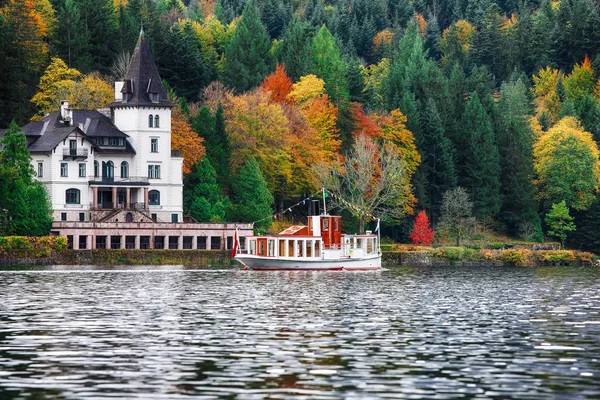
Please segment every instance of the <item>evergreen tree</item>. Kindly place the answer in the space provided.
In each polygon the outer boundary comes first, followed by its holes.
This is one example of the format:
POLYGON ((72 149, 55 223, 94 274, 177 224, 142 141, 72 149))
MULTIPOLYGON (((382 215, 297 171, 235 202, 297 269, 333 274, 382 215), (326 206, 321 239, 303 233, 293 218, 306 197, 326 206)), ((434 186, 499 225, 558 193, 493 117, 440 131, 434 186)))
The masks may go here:
POLYGON ((557 31, 558 38, 557 45, 557 59, 559 66, 565 69, 569 69, 574 64, 581 61, 588 54, 595 54, 599 51, 600 33, 600 18, 597 4, 592 0, 563 0, 560 4, 557 15, 559 27, 557 31))
POLYGON ((291 17, 291 11, 288 5, 284 2, 280 0, 265 0, 262 12, 262 20, 271 38, 274 39, 279 38, 283 33, 291 17))
POLYGON ((344 63, 341 52, 336 40, 324 24, 317 33, 312 43, 312 50, 313 72, 325 81, 325 89, 334 104, 339 108, 341 103, 347 102, 349 97, 348 85, 345 74, 346 69, 344 63))
POLYGON ((228 174, 230 154, 228 139, 225 130, 225 125, 223 115, 223 108, 219 105, 216 111, 216 115, 214 117, 208 108, 205 104, 191 120, 192 128, 198 135, 204 138, 204 144, 207 149, 211 149, 207 153, 206 157, 217 172, 216 179, 223 190, 228 182, 228 174))
POLYGON ((476 92, 474 92, 466 106, 462 119, 463 134, 466 138, 465 149, 462 160, 459 161, 460 171, 459 183, 471 193, 477 216, 481 218, 486 218, 494 215, 499 211, 501 203, 500 198, 500 161, 494 133, 489 116, 482 105, 476 92))
POLYGON ((82 19, 80 11, 81 7, 79 3, 74 0, 64 0, 57 10, 58 22, 57 31, 52 46, 62 60, 66 62, 68 67, 78 69, 82 67, 89 69, 92 64, 91 54, 89 53, 90 43, 89 33, 85 27, 85 21, 82 19))
POLYGON ((31 166, 31 157, 27 148, 27 141, 18 125, 13 121, 0 143, 0 182, 2 189, 0 193, 0 209, 5 210, 7 219, 10 223, 7 230, 4 234, 29 236, 34 235, 39 236, 48 234, 52 223, 50 202, 45 188, 42 183, 33 181, 34 172, 31 166))
POLYGON ((424 208, 428 209, 434 224, 440 213, 440 208, 443 196, 446 191, 455 187, 457 183, 453 154, 454 153, 452 144, 445 134, 434 100, 430 98, 422 115, 421 122, 421 139, 416 143, 421 157, 421 161, 415 178, 416 194, 420 203, 424 208), (416 184, 417 180, 420 184, 418 188, 416 184))
POLYGON ((435 16, 431 16, 428 21, 425 30, 425 47, 430 57, 436 60, 439 60, 441 56, 438 45, 441 38, 441 34, 437 19, 435 16))
POLYGON ((272 72, 274 66, 273 59, 270 49, 270 39, 265 27, 260 20, 258 11, 250 0, 244 9, 241 20, 236 27, 234 35, 229 46, 226 51, 225 56, 223 79, 225 84, 239 92, 243 92, 258 86, 269 73, 272 72))
POLYGON ((536 205, 533 195, 533 186, 531 180, 533 173, 533 134, 529 126, 528 119, 530 103, 527 94, 527 86, 519 79, 502 85, 502 95, 499 100, 498 105, 496 123, 496 131, 502 171, 501 178, 501 190, 503 201, 499 218, 507 224, 509 233, 516 235, 520 226, 527 222, 531 223, 538 233, 537 239, 541 239, 541 222, 536 210, 536 205))
POLYGON ((198 162, 193 168, 191 173, 187 174, 184 179, 184 211, 199 222, 216 222, 225 220, 224 207, 224 203, 229 204, 228 199, 222 197, 221 192, 216 180, 216 172, 206 157, 198 162))
POLYGON ((83 55, 82 59, 73 59, 73 67, 79 70, 83 73, 88 73, 94 71, 99 71, 102 73, 108 73, 113 60, 119 49, 117 35, 118 30, 117 19, 113 0, 81 0, 79 11, 83 24, 84 37, 89 38, 87 43, 90 44, 85 49, 87 53, 83 55))
POLYGON ((190 22, 183 25, 175 24, 166 33, 163 51, 159 58, 158 67, 161 75, 165 78, 176 94, 190 101, 196 101, 201 90, 204 86, 210 82, 212 75, 205 63, 201 52, 200 45, 195 36, 194 31, 190 22))
MULTIPOLYGON (((600 108, 597 101, 593 99, 590 95, 585 95, 577 104, 577 112, 576 114, 580 119, 584 129, 592 134, 596 143, 600 143, 600 108)), ((562 115, 562 108, 561 113, 562 115)))
POLYGON ((308 74, 312 62, 311 55, 311 32, 310 25, 304 22, 295 14, 287 26, 283 37, 279 54, 279 63, 285 65, 286 72, 293 81, 298 81, 301 76, 308 74))
POLYGON ((232 185, 234 199, 233 203, 234 205, 229 213, 229 219, 241 222, 256 222, 255 229, 260 230, 266 229, 270 224, 270 219, 268 218, 272 212, 271 206, 274 202, 273 196, 269 191, 265 180, 260 170, 258 163, 254 158, 250 158, 241 169, 238 176, 233 180, 232 185))

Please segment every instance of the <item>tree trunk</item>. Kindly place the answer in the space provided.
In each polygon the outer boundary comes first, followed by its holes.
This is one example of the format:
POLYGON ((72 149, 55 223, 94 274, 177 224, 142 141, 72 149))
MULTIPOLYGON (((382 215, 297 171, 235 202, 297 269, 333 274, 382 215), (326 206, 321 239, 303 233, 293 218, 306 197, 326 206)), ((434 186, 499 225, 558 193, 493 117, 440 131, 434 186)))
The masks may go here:
POLYGON ((364 214, 360 214, 359 217, 359 234, 361 234, 361 235, 365 233, 364 226, 365 222, 365 218, 364 214))

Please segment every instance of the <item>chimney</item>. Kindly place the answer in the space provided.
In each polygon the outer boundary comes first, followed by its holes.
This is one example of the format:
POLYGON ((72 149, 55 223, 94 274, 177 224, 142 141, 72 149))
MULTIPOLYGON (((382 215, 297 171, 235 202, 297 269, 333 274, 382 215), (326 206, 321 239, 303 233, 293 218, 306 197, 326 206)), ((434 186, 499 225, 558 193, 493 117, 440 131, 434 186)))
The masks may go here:
POLYGON ((61 102, 60 110, 61 118, 62 122, 69 125, 70 126, 72 126, 73 121, 73 115, 72 111, 69 107, 68 101, 64 100, 62 101, 61 102))
POLYGON ((122 101, 123 97, 122 90, 125 82, 121 81, 117 81, 114 83, 115 91, 115 101, 122 101))

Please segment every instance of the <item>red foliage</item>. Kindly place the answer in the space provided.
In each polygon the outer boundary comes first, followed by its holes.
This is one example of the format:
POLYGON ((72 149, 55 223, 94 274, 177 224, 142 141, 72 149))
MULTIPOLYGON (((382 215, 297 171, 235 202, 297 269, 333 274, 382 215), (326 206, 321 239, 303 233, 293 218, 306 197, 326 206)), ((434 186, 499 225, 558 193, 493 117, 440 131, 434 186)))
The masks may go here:
POLYGON ((275 72, 266 77, 262 85, 262 88, 270 92, 271 97, 271 101, 276 103, 289 102, 287 96, 292 90, 293 83, 287 74, 286 74, 284 66, 277 64, 275 72))
POLYGON ((413 244, 421 246, 429 246, 433 243, 434 237, 435 232, 429 227, 429 220, 424 210, 418 213, 418 215, 415 221, 412 233, 409 236, 413 244))

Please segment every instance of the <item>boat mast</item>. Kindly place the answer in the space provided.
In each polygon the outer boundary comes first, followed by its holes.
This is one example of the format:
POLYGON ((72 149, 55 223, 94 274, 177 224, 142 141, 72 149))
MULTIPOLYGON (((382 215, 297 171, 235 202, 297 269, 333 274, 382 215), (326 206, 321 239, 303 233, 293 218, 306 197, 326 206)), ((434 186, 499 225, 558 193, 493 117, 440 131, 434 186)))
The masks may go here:
POLYGON ((327 215, 326 205, 325 190, 324 186, 322 188, 323 198, 323 202, 324 214, 322 215, 327 215))

